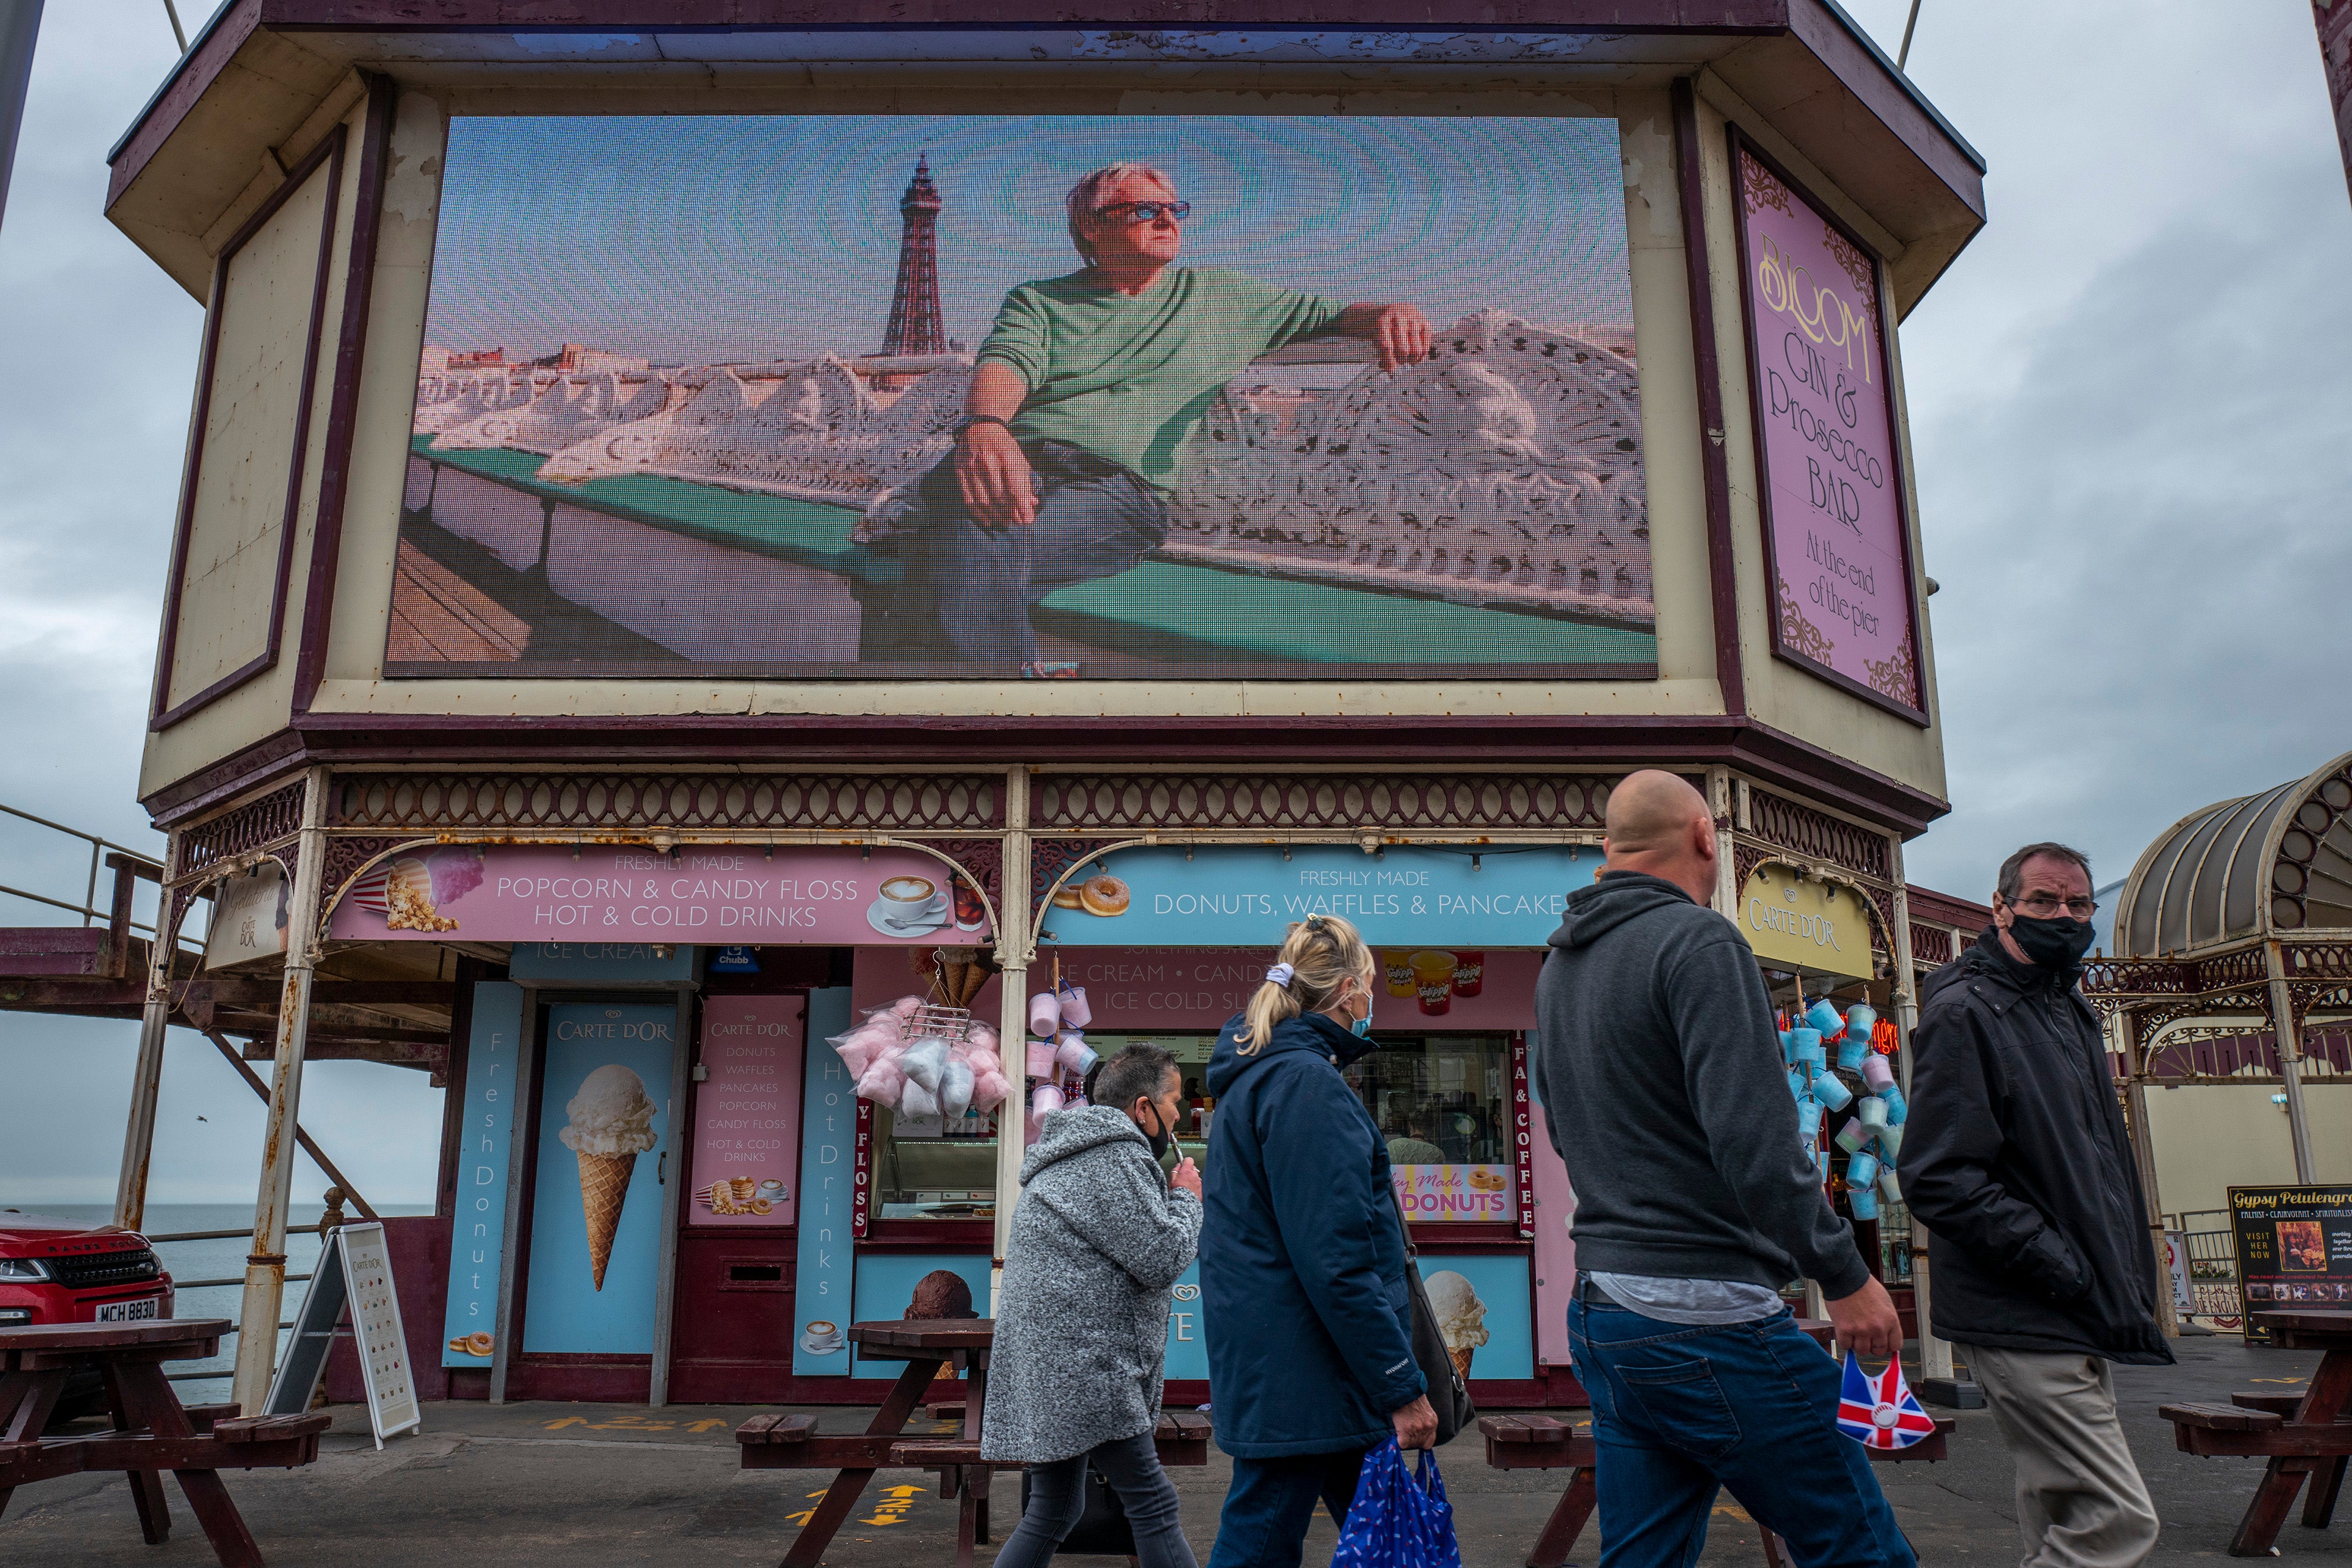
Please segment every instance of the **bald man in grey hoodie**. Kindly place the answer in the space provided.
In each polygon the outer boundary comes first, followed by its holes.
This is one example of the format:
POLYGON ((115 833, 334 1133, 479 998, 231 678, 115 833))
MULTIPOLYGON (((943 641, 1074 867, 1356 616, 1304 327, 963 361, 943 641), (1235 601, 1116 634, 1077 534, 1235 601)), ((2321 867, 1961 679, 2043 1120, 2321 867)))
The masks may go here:
POLYGON ((1695 1562, 1718 1487, 1727 1487, 1751 1515, 1782 1536, 1806 1568, 1914 1568, 1916 1559, 1884 1500, 1862 1448, 1837 1430, 1842 1370, 1798 1329, 1777 1292, 1800 1274, 1820 1282, 1841 1344, 1869 1356, 1900 1352, 1900 1320, 1829 1203, 1799 1127, 1768 996, 1754 956, 1736 925, 1706 906, 1717 879, 1717 831, 1702 797, 1678 776, 1643 770, 1620 782, 1606 806, 1606 868, 1594 884, 1571 893, 1538 984, 1535 1077, 1549 1131, 1579 1198, 1573 1226, 1580 1275, 1569 1313, 1574 1364, 1593 1401, 1595 1440, 1607 1455, 1597 1474, 1604 1568, 1695 1562))

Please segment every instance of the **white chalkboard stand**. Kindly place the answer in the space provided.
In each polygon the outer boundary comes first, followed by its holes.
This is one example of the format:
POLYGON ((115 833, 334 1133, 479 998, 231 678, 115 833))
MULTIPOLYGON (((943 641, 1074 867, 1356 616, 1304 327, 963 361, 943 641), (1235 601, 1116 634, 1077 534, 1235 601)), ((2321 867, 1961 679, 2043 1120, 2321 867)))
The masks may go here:
POLYGON ((263 1410, 270 1416, 306 1413, 314 1399, 333 1340, 341 1336, 336 1325, 349 1307, 377 1449, 385 1437, 421 1428, 421 1411, 416 1398, 383 1226, 373 1222, 346 1225, 328 1233, 263 1410))

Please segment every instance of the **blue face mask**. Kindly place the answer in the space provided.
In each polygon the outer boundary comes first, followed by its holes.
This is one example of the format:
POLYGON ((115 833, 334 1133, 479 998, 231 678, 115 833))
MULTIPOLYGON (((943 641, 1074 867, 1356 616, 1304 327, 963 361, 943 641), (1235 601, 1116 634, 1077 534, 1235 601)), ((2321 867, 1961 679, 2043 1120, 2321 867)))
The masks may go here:
POLYGON ((1371 1004, 1369 992, 1367 995, 1367 1011, 1363 1018, 1353 1020, 1350 1025, 1351 1032, 1358 1038, 1369 1039, 1371 1031, 1371 1004))

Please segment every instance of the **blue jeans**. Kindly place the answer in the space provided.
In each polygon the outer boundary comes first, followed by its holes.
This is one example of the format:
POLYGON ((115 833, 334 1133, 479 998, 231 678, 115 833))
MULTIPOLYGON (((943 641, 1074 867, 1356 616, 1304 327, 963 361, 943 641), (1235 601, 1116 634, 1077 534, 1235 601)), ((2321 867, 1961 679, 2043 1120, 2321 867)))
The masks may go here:
POLYGON ((1045 1568, 1059 1544, 1084 1516, 1086 1472, 1090 1464, 1117 1494, 1134 1537, 1137 1562, 1144 1568, 1196 1568, 1196 1560, 1181 1528, 1178 1494, 1160 1462, 1150 1432, 1098 1446, 1089 1453, 1027 1467, 1031 1491, 1021 1522, 995 1559, 994 1568, 1045 1568))
POLYGON ((904 655, 1000 666, 1034 663, 1039 654, 1029 612, 1055 590, 1125 572, 1163 541, 1167 509, 1159 493, 1130 471, 1062 442, 1039 442, 1024 447, 1034 469, 1037 502, 1032 525, 994 529, 976 522, 963 507, 951 457, 927 475, 919 487, 925 517, 904 549, 905 578, 891 618, 903 621, 904 655))
POLYGON ((1366 1448, 1265 1458, 1236 1458, 1208 1568, 1299 1568, 1305 1535, 1319 1500, 1336 1524, 1342 1527, 1357 1490, 1366 1448))
POLYGON ((1575 1368, 1591 1397, 1598 1457, 1596 1478, 1603 1568, 1690 1568, 1701 1554, 1717 1488, 1727 1488, 1749 1515, 1785 1537, 1799 1568, 1916 1568, 1916 1558, 1884 1498, 1863 1448, 1836 1427, 1843 1369, 1783 1312, 1757 1322, 1729 1325, 1684 1326, 1585 1299, 1581 1287, 1568 1312, 1575 1368))

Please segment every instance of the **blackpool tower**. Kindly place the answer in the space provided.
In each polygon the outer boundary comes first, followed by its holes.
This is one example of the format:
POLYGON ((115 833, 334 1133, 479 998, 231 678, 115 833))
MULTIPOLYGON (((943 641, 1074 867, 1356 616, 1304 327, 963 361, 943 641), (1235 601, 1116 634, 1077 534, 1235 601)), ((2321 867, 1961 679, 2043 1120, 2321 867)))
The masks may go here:
POLYGON ((927 154, 921 157, 899 204, 904 224, 895 289, 881 353, 885 355, 936 354, 947 351, 937 267, 936 225, 943 203, 927 168, 927 154))

